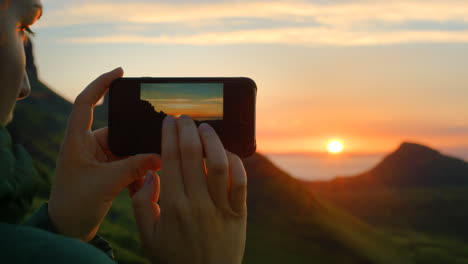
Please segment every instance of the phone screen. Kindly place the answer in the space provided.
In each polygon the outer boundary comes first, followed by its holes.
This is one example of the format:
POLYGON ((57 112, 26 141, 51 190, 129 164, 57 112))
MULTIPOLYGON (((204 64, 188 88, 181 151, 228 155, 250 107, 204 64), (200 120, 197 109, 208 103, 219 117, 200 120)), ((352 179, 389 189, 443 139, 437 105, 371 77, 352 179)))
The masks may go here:
POLYGON ((255 133, 255 115, 256 85, 251 79, 239 77, 227 78, 192 78, 188 77, 176 78, 151 78, 122 78, 113 82, 110 88, 109 103, 109 144, 114 153, 121 156, 127 156, 142 153, 161 153, 161 143, 163 120, 169 115, 179 118, 182 114, 192 118, 197 126, 206 123, 213 127, 226 149, 242 157, 250 156, 256 150, 255 133))
POLYGON ((198 124, 203 123, 207 123, 215 127, 219 127, 223 119, 224 99, 224 83, 141 83, 140 88, 140 99, 142 103, 148 105, 147 110, 148 116, 153 116, 157 119, 162 119, 168 115, 179 117, 182 115, 188 115, 198 124))

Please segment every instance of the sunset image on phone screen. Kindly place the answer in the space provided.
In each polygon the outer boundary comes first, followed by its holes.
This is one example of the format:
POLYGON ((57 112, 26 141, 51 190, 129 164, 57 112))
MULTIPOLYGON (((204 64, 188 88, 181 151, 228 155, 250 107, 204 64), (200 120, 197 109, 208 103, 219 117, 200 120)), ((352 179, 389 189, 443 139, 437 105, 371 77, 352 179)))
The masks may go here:
POLYGON ((143 83, 141 86, 140 100, 149 102, 154 107, 154 111, 177 117, 185 114, 197 121, 208 121, 223 120, 223 83, 143 83))

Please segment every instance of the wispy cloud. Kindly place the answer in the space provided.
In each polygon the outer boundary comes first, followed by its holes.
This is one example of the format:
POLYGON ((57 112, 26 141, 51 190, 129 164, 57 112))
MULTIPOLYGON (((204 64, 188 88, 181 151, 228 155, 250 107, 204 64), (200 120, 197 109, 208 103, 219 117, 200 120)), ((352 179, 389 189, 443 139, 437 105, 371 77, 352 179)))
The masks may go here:
POLYGON ((202 102, 217 103, 223 103, 223 98, 209 98, 211 99, 206 99, 200 101, 202 102))
POLYGON ((306 17, 312 18, 325 24, 344 25, 350 22, 374 20, 381 21, 398 22, 412 20, 427 20, 442 21, 457 20, 468 21, 468 2, 464 1, 445 0, 439 1, 400 1, 379 1, 353 2, 326 4, 319 4, 303 2, 227 2, 196 4, 170 4, 139 2, 135 1, 124 3, 109 2, 105 3, 89 3, 75 4, 64 10, 56 10, 47 15, 51 17, 43 24, 49 26, 60 26, 74 24, 84 24, 104 22, 109 23, 123 22, 128 23, 175 23, 194 22, 202 20, 207 20, 233 18, 267 18, 278 19, 287 17, 294 18, 306 17))
POLYGON ((320 28, 287 28, 285 29, 255 30, 249 30, 233 32, 228 32, 206 33, 193 35, 169 36, 168 35, 151 37, 152 36, 124 35, 112 35, 101 37, 81 37, 65 39, 66 42, 81 43, 105 43, 158 44, 178 44, 201 45, 233 44, 268 43, 294 44, 309 45, 319 44, 345 46, 409 43, 448 42, 468 43, 468 31, 452 31, 448 32, 440 31, 412 31, 390 32, 353 32, 333 29, 335 30, 320 28))
POLYGON ((76 3, 70 8, 52 11, 42 23, 41 27, 60 27, 87 24, 114 24, 121 28, 137 27, 144 29, 145 24, 157 29, 158 25, 175 24, 181 26, 202 28, 200 33, 175 32, 165 35, 152 31, 150 33, 140 30, 129 35, 127 31, 110 32, 106 35, 95 37, 79 36, 65 39, 67 41, 77 43, 136 43, 159 44, 189 44, 193 45, 247 43, 283 43, 294 44, 367 45, 424 42, 468 42, 468 31, 460 30, 416 30, 409 28, 391 30, 385 29, 380 25, 393 25, 421 21, 436 23, 466 23, 468 29, 468 2, 455 0, 437 1, 398 1, 369 1, 339 2, 320 4, 301 1, 275 2, 226 2, 195 4, 191 3, 177 3, 171 4, 140 2, 135 1, 127 3, 106 2, 90 3, 76 3), (302 22, 301 26, 280 26, 266 29, 259 27, 254 21, 259 19, 277 21, 302 22), (229 24, 232 19, 251 21, 248 29, 238 30, 230 28, 229 24), (226 25, 215 31, 209 29, 203 30, 204 25, 226 25))
POLYGON ((190 99, 181 99, 175 98, 173 99, 152 99, 148 100, 151 102, 160 103, 164 103, 171 102, 169 103, 180 102, 191 102, 194 100, 190 99))

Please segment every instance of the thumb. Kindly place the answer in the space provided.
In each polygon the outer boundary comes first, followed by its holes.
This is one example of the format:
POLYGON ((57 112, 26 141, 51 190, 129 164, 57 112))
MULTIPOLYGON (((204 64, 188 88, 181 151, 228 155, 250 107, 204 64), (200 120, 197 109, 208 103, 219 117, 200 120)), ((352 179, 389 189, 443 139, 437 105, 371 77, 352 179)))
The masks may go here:
POLYGON ((118 182, 121 190, 137 180, 143 178, 148 171, 156 171, 160 169, 161 165, 161 159, 159 155, 153 154, 141 154, 133 156, 126 159, 109 163, 112 168, 114 172, 108 176, 113 178, 111 182, 118 182))
POLYGON ((143 245, 148 245, 152 243, 152 239, 154 232, 154 227, 159 218, 160 212, 160 208, 156 203, 159 197, 160 186, 159 181, 159 176, 152 171, 148 171, 145 177, 145 182, 142 188, 132 197, 132 201, 136 223, 139 231, 141 241, 143 245))

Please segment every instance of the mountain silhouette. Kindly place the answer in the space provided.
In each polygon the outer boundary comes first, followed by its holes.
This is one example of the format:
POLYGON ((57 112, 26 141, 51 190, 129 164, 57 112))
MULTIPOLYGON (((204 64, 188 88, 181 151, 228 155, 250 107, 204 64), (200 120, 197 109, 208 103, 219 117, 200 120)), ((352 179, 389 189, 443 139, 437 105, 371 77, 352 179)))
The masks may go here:
POLYGON ((373 168, 366 172, 354 176, 338 177, 333 180, 313 183, 311 185, 320 185, 325 188, 333 188, 337 189, 344 188, 368 188, 372 186, 399 187, 447 187, 452 186, 456 187, 463 186, 468 186, 468 163, 460 159, 443 155, 438 151, 426 146, 414 143, 405 142, 401 144, 397 150, 387 156, 378 164, 373 168))

